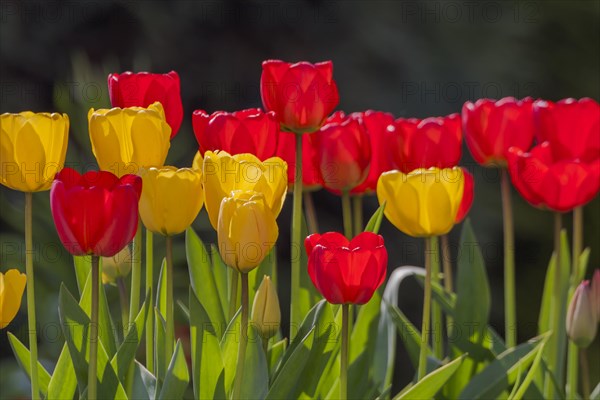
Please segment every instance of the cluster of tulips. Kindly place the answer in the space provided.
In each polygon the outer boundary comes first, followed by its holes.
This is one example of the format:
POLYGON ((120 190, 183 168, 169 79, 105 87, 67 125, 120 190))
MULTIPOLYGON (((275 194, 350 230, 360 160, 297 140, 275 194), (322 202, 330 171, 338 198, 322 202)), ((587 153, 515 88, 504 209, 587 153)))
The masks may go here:
MULTIPOLYGON (((600 317, 600 274, 597 270, 592 283, 584 282, 585 266, 582 260, 582 206, 594 198, 600 189, 600 106, 592 99, 551 101, 508 98, 465 103, 461 114, 421 119, 397 118, 387 112, 373 111, 350 113, 334 112, 340 98, 331 62, 294 64, 272 60, 264 61, 260 87, 264 108, 233 112, 194 110, 191 121, 199 149, 190 168, 164 166, 171 140, 177 136, 183 117, 179 76, 174 71, 167 74, 135 73, 112 74, 107 77, 112 109, 88 110, 89 135, 99 170, 82 173, 64 166, 70 121, 66 114, 25 112, 1 115, 1 184, 26 194, 25 211, 26 275, 12 269, 0 276, 0 328, 6 327, 17 313, 27 281, 30 366, 38 365, 32 249, 32 192, 49 191, 52 216, 62 245, 74 256, 91 256, 91 290, 86 385, 79 391, 90 399, 98 398, 99 366, 98 328, 101 281, 123 284, 122 259, 131 269, 130 307, 122 306, 124 326, 134 326, 141 308, 142 224, 145 229, 145 303, 165 300, 165 315, 145 311, 142 323, 146 337, 146 369, 162 378, 158 360, 176 360, 173 288, 173 236, 188 231, 203 207, 217 235, 220 258, 230 269, 228 322, 239 318, 240 330, 234 377, 229 397, 244 397, 244 368, 248 354, 248 331, 254 324, 262 339, 265 356, 272 355, 276 344, 268 342, 279 333, 281 314, 272 278, 265 276, 250 305, 248 276, 266 261, 279 236, 277 219, 289 191, 293 192, 290 334, 292 341, 305 316, 293 303, 303 295, 300 280, 307 274, 320 294, 331 304, 340 305, 341 327, 339 386, 335 395, 347 399, 349 330, 354 321, 353 306, 367 304, 385 280, 389 260, 382 236, 377 234, 383 215, 404 234, 425 239, 424 305, 416 383, 425 380, 429 372, 427 362, 432 332, 443 327, 440 306, 432 301, 432 291, 440 286, 448 294, 454 292, 447 234, 466 217, 474 199, 474 176, 460 164, 463 135, 474 159, 482 166, 500 168, 504 223, 505 300, 506 348, 517 346, 514 245, 510 182, 531 205, 556 213, 556 273, 560 272, 562 214, 573 211, 573 261, 570 267, 570 306, 567 320, 551 319, 554 332, 567 332, 572 340, 569 349, 569 368, 577 368, 577 346, 587 347, 594 338, 600 317), (318 233, 318 220, 310 192, 323 188, 341 197, 344 232, 318 233), (153 282, 153 233, 166 237, 164 283, 153 282), (376 194, 380 208, 366 226, 363 222, 362 198, 376 194), (309 236, 302 239, 302 214, 306 212, 309 236), (298 251, 303 245, 308 259, 305 269, 298 251)), ((29 368, 33 399, 49 391, 40 387, 38 368, 29 368)), ((557 354, 547 362, 549 370, 560 375, 565 349, 555 346, 557 354)), ((443 360, 443 343, 434 339, 434 355, 443 360)), ((550 315, 560 315, 561 304, 559 292, 550 315)), ((569 390, 576 392, 577 372, 569 390)), ((555 388, 551 386, 544 394, 551 397, 555 388)))

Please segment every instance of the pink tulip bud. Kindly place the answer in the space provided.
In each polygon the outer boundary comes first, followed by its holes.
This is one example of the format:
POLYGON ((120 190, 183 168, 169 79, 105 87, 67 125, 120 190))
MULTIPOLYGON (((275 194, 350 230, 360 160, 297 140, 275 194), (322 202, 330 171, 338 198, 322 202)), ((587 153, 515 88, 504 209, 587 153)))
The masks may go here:
MULTIPOLYGON (((570 339, 580 348, 585 348, 589 346, 596 336, 598 321, 598 309, 593 286, 599 287, 596 285, 590 285, 590 281, 583 281, 577 288, 570 302, 567 315, 566 326, 567 333, 570 339)), ((594 276, 594 281, 600 283, 594 276)))

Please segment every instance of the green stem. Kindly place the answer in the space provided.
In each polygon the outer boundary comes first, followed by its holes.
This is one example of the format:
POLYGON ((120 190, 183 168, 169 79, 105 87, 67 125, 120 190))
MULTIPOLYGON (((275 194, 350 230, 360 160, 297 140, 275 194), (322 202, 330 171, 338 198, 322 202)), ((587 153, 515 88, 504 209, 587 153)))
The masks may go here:
MULTIPOLYGON (((153 303, 153 295, 154 291, 153 276, 153 234, 150 230, 146 229, 146 273, 146 279, 145 284, 148 295, 147 301, 151 306, 153 303)), ((153 307, 150 307, 146 319, 145 335, 146 337, 146 367, 150 372, 155 373, 154 368, 154 316, 153 307)))
POLYGON ((517 334, 515 292, 515 259, 514 236, 513 216, 511 194, 511 188, 507 168, 501 169, 501 187, 503 214, 504 248, 504 273, 505 283, 504 287, 505 317, 505 339, 507 347, 511 348, 515 346, 517 341, 517 334))
POLYGON ((577 399, 578 377, 579 349, 573 342, 569 341, 568 349, 567 372, 567 378, 568 382, 567 389, 567 399, 577 399))
POLYGON ((131 283, 130 306, 129 314, 131 318, 135 318, 139 311, 141 280, 141 253, 142 231, 141 219, 140 221, 132 244, 132 253, 131 283))
POLYGON ((576 287, 580 272, 579 269, 579 259, 582 252, 583 244, 583 207, 576 207, 573 211, 573 245, 571 279, 571 286, 576 287))
POLYGON ((34 275, 33 260, 32 218, 32 192, 25 192, 25 246, 26 258, 27 302, 28 326, 30 353, 30 365, 35 367, 30 368, 31 372, 31 387, 32 399, 40 399, 38 380, 38 371, 37 367, 38 363, 37 338, 35 303, 34 275))
POLYGON ((293 194, 293 208, 292 221, 291 244, 291 261, 290 320, 290 340, 293 339, 301 323, 302 315, 299 315, 294 305, 294 300, 299 298, 300 294, 300 278, 301 274, 300 255, 303 250, 301 238, 302 198, 303 185, 302 178, 302 134, 296 134, 296 155, 295 178, 293 194))
MULTIPOLYGON (((439 359, 443 359, 442 322, 442 315, 440 305, 433 301, 432 306, 432 332, 433 348, 435 356, 439 359)), ((431 254, 430 258, 431 262, 431 271, 432 283, 440 284, 440 274, 439 251, 438 238, 434 236, 430 238, 430 248, 431 254)))
POLYGON ((87 398, 90 400, 97 400, 97 362, 98 332, 99 284, 99 257, 94 255, 92 257, 91 269, 92 279, 92 293, 91 316, 90 327, 89 331, 90 337, 88 376, 88 387, 87 398))
POLYGON ((431 260, 430 258, 431 254, 432 242, 431 238, 425 238, 425 266, 426 272, 425 276, 424 297, 421 336, 421 343, 418 368, 418 382, 426 375, 427 367, 427 358, 430 329, 431 307, 431 260))
POLYGON ((118 277, 116 282, 118 288, 120 305, 121 311, 123 340, 125 340, 129 327, 129 308, 127 291, 125 283, 123 277, 118 277))
POLYGON ((316 210, 311 192, 305 192, 303 195, 304 199, 305 209, 306 216, 309 233, 318 233, 319 231, 318 220, 316 210))
MULTIPOLYGON (((453 282, 452 269, 451 258, 448 235, 441 235, 441 249, 445 291, 449 293, 453 293, 453 282)), ((446 322, 447 336, 450 337, 452 333, 453 319, 447 315, 446 318, 446 322)))
POLYGON ((166 303, 166 329, 165 338, 166 342, 165 346, 166 356, 165 360, 169 361, 170 360, 174 350, 174 330, 173 287, 173 272, 172 249, 172 236, 166 236, 166 286, 167 290, 166 303))
POLYGON ((232 271, 231 278, 230 292, 229 305, 229 321, 233 318, 237 310, 237 303, 238 285, 238 281, 239 273, 235 270, 232 271))
POLYGON ((582 385, 583 399, 588 400, 590 399, 590 380, 589 363, 586 350, 581 348, 580 352, 581 372, 582 385))
POLYGON ((342 330, 341 334, 342 338, 341 349, 340 368, 340 400, 347 400, 347 385, 348 363, 349 332, 349 304, 342 304, 342 330))
POLYGON ((241 308, 242 306, 240 339, 238 351, 237 363, 233 394, 232 399, 239 399, 241 394, 241 390, 244 373, 245 357, 248 337, 247 329, 248 331, 248 310, 249 306, 248 291, 248 273, 241 273, 241 308))
POLYGON ((349 194, 349 191, 345 190, 342 193, 341 201, 342 199, 342 209, 343 219, 344 233, 347 239, 352 239, 352 211, 351 202, 349 194))
POLYGON ((353 197, 353 214, 354 232, 354 236, 358 235, 362 232, 364 228, 363 221, 363 195, 357 195, 353 197))

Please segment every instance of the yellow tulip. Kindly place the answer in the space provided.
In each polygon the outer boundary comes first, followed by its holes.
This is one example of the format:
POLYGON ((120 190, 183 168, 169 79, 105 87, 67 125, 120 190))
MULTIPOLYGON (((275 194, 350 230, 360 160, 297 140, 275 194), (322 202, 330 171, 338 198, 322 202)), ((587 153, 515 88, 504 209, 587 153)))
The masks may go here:
POLYGON ((137 174, 140 168, 159 167, 164 165, 170 145, 171 128, 166 121, 163 107, 158 101, 146 108, 138 107, 103 109, 96 110, 90 109, 88 113, 89 133, 92 146, 92 150, 101 170, 109 171, 120 177, 128 173, 137 174))
POLYGON ((380 205, 386 200, 386 205, 384 213, 388 220, 404 233, 414 237, 425 237, 441 235, 448 233, 454 225, 456 216, 462 199, 464 187, 464 176, 461 168, 456 167, 443 169, 432 168, 428 169, 418 169, 406 174, 399 171, 390 171, 382 174, 378 181, 377 188, 377 194, 380 205))
POLYGON ((68 144, 69 118, 66 114, 52 113, 34 113, 29 111, 18 113, 5 113, 0 116, 0 183, 10 188, 24 192, 32 192, 49 190, 56 174, 63 168, 68 144))
POLYGON ((130 273, 132 261, 132 253, 129 246, 125 246, 122 250, 112 257, 102 257, 102 284, 114 284, 118 278, 125 278, 130 273))
POLYGON ((192 224, 203 205, 202 175, 200 171, 189 168, 178 168, 168 166, 160 168, 151 168, 141 171, 141 176, 143 181, 139 209, 143 224, 151 231, 168 236, 180 233, 192 224))
POLYGON ((20 307, 22 297, 26 284, 26 275, 15 269, 10 269, 5 274, 0 271, 0 329, 2 329, 8 325, 15 317, 20 307))
POLYGON ((261 162, 257 157, 248 153, 231 156, 227 152, 221 151, 214 152, 208 151, 204 154, 203 167, 203 178, 206 208, 213 228, 217 229, 219 210, 222 200, 235 190, 259 192, 263 194, 265 204, 276 218, 282 208, 287 190, 287 163, 279 157, 273 157, 261 162))
POLYGON ((269 208, 263 193, 250 191, 232 191, 229 196, 223 199, 220 208, 218 220, 218 243, 221 256, 227 265, 241 272, 248 272, 257 267, 268 254, 273 247, 278 237, 278 228, 275 216, 269 208))
POLYGON ((263 338, 268 339, 275 335, 280 327, 281 319, 280 305, 279 302, 277 292, 269 276, 265 275, 255 295, 252 310, 252 320, 263 338))

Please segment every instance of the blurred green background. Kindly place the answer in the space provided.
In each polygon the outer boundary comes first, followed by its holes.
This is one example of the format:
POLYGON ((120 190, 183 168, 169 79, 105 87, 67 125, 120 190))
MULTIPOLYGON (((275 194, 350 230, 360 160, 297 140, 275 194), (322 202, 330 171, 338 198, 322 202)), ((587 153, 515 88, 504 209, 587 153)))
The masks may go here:
MULTIPOLYGON (((338 109, 350 112, 371 109, 391 112, 397 117, 425 117, 460 112, 463 102, 483 97, 526 96, 556 100, 566 97, 600 97, 600 2, 596 1, 271 1, 20 1, 0 0, 0 112, 18 112, 24 110, 66 112, 72 118, 67 163, 81 170, 95 168, 87 131, 87 109, 109 107, 106 77, 110 72, 137 71, 167 72, 173 69, 180 74, 185 118, 180 132, 172 143, 167 163, 179 166, 190 165, 197 146, 191 128, 191 112, 196 109, 232 111, 261 105, 259 86, 262 60, 273 58, 294 61, 332 60, 341 100, 338 109)), ((34 231, 37 305, 41 359, 51 370, 62 345, 57 310, 57 293, 62 281, 74 292, 76 287, 71 258, 60 245, 50 216, 48 192, 34 194, 34 231)), ((520 342, 535 335, 545 269, 551 253, 552 218, 549 213, 534 209, 514 192, 519 336, 520 342)), ((470 214, 476 234, 482 245, 493 292, 492 324, 502 333, 503 300, 502 237, 498 172, 475 166, 465 146, 462 163, 474 173, 476 181, 475 202, 470 214)), ((23 194, 1 187, 0 192, 0 269, 24 268, 23 194)), ((29 382, 16 365, 5 335, 8 329, 27 343, 25 303, 21 312, 8 328, 0 332, 0 398, 27 398, 29 382)), ((406 237, 386 222, 381 228, 390 252, 390 269, 405 264, 422 265, 422 243, 406 237)), ((288 308, 289 226, 292 199, 288 200, 280 217, 279 262, 280 296, 285 319, 288 308)), ((593 247, 589 270, 600 267, 600 203, 597 198, 585 208, 585 243, 593 247)), ((340 198, 321 190, 314 194, 321 230, 341 230, 340 198)), ((415 281, 404 284, 399 307, 416 323, 420 323, 421 289, 415 281)), ((178 293, 187 293, 187 270, 182 237, 177 237, 175 251, 178 293)), ((394 382, 400 388, 412 378, 412 369, 400 345, 394 382)), ((216 237, 203 210, 194 226, 206 243, 215 242, 216 237)), ((364 205, 366 219, 377 207, 376 198, 367 198, 364 205)), ((592 362, 593 383, 598 381, 600 363, 592 362)), ((162 241, 156 239, 156 260, 163 255, 162 241)), ((117 289, 108 286, 109 299, 117 302, 117 289)), ((458 226, 450 237, 455 245, 460 231, 458 226)), ((598 338, 590 352, 598 351, 598 338)), ((570 214, 564 220, 570 227, 570 214)))

